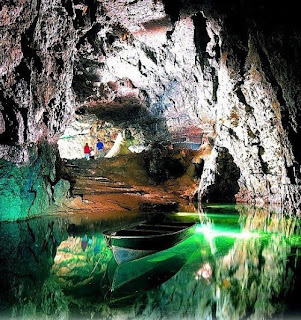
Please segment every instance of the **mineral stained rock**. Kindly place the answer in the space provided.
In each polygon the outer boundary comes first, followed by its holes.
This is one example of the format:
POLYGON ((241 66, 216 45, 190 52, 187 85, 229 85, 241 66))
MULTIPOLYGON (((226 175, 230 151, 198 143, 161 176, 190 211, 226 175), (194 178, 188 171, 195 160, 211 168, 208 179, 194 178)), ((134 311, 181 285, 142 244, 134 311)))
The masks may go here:
POLYGON ((1 219, 13 220, 23 218, 42 213, 52 202, 51 180, 50 172, 54 171, 55 165, 51 157, 43 159, 44 149, 41 142, 46 141, 55 152, 56 148, 55 143, 73 116, 75 103, 72 88, 74 54, 76 44, 82 35, 90 29, 95 20, 95 5, 91 5, 83 17, 82 10, 77 10, 70 1, 53 0, 49 1, 28 1, 18 0, 7 3, 0 0, 0 26, 1 30, 0 51, 0 141, 1 175, 0 205, 1 209, 1 219))
POLYGON ((198 127, 204 132, 203 140, 211 151, 206 156, 199 191, 200 196, 216 188, 209 187, 218 181, 218 165, 221 154, 226 149, 230 156, 226 158, 239 169, 240 176, 233 183, 239 185, 236 201, 245 201, 257 204, 272 203, 282 204, 289 211, 300 212, 300 166, 301 156, 299 147, 301 115, 300 111, 301 91, 300 69, 301 65, 301 32, 295 5, 288 7, 276 7, 270 0, 262 4, 234 0, 228 1, 194 1, 146 0, 130 1, 126 0, 78 1, 67 0, 35 1, 27 2, 16 0, 8 3, 0 2, 1 39, 0 46, 0 156, 7 161, 21 164, 32 163, 30 148, 45 139, 50 143, 55 143, 70 123, 77 108, 84 106, 88 112, 123 129, 130 125, 143 135, 145 140, 166 140, 198 127))
POLYGON ((13 163, 0 159, 0 211, 2 220, 13 220, 30 218, 42 214, 50 205, 54 203, 58 205, 66 198, 66 190, 70 182, 63 180, 57 181, 57 170, 60 164, 57 149, 55 153, 53 146, 52 148, 45 144, 40 147, 39 153, 35 157, 31 159, 31 163, 20 167, 13 163))
MULTIPOLYGON (((232 161, 239 170, 240 176, 235 175, 226 187, 231 189, 232 184, 239 184, 239 191, 236 196, 237 201, 245 201, 257 204, 278 203, 290 209, 300 209, 300 154, 297 143, 300 133, 300 113, 297 108, 300 98, 300 76, 296 71, 300 66, 300 29, 292 13, 292 19, 287 18, 287 13, 267 3, 261 7, 235 1, 226 4, 206 2, 198 5, 193 2, 178 1, 176 6, 169 1, 136 1, 132 3, 120 0, 117 4, 110 1, 102 1, 102 5, 110 23, 98 27, 94 40, 89 36, 78 45, 78 59, 75 64, 74 85, 81 87, 77 73, 97 76, 86 97, 81 96, 82 102, 93 112, 100 114, 110 110, 114 113, 128 110, 128 104, 134 102, 150 112, 155 122, 154 126, 142 127, 142 131, 150 131, 154 139, 169 138, 197 125, 204 130, 204 141, 211 145, 212 152, 206 159, 199 192, 200 197, 214 189, 218 193, 218 186, 209 187, 216 183, 218 158, 221 150, 227 149, 232 161), (81 60, 83 56, 88 59, 90 68, 82 69, 81 60)), ((128 116, 124 113, 123 120, 128 116)))
POLYGON ((61 205, 66 198, 69 190, 70 188, 70 182, 66 180, 62 179, 61 179, 54 185, 53 190, 53 197, 56 205, 61 205))

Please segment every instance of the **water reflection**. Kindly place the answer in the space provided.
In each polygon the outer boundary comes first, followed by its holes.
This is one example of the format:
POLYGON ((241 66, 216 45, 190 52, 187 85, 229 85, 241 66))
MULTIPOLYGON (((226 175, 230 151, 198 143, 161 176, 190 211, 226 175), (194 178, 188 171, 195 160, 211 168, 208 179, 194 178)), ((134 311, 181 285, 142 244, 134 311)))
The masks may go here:
POLYGON ((107 247, 103 236, 100 233, 99 235, 87 236, 69 236, 66 240, 62 241, 57 251, 51 271, 56 278, 57 281, 64 290, 70 292, 76 292, 80 295, 102 294, 101 290, 102 282, 106 272, 107 265, 112 257, 111 250, 107 247))
POLYGON ((285 217, 278 213, 272 213, 267 210, 243 206, 209 206, 199 215, 184 213, 176 215, 177 219, 187 220, 198 219, 197 231, 193 236, 171 248, 136 260, 117 265, 110 249, 106 244, 102 231, 110 227, 116 227, 116 222, 94 222, 78 223, 65 219, 35 219, 28 222, 0 224, 1 289, 1 318, 40 319, 104 319, 130 318, 145 319, 246 319, 262 319, 270 317, 280 319, 288 319, 301 316, 298 298, 298 289, 300 285, 301 260, 299 251, 301 247, 300 219, 292 217, 285 217))
POLYGON ((193 248, 189 248, 183 243, 178 245, 167 252, 160 252, 143 258, 118 265, 113 258, 112 263, 113 267, 110 271, 110 289, 111 291, 110 302, 116 303, 122 300, 132 298, 132 297, 145 292, 153 288, 157 287, 171 278, 183 267, 193 252, 193 248))
POLYGON ((56 302, 60 300, 58 305, 61 306, 64 304, 63 294, 59 286, 50 279, 50 271, 57 248, 63 238, 67 236, 67 227, 65 221, 61 219, 52 220, 44 219, 34 219, 26 222, 14 223, 0 223, 0 284, 1 288, 0 295, 0 310, 1 318, 27 318, 29 314, 35 314, 38 308, 41 313, 47 314, 51 308, 54 314, 60 312, 61 308, 57 307, 56 302))

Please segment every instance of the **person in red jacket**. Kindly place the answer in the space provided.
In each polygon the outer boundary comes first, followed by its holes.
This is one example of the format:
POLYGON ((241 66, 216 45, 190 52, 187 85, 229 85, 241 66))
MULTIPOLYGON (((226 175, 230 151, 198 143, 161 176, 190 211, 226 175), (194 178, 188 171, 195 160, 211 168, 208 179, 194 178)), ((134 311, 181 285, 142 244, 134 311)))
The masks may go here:
POLYGON ((91 159, 90 158, 90 148, 87 142, 86 145, 84 147, 84 155, 87 160, 91 159))

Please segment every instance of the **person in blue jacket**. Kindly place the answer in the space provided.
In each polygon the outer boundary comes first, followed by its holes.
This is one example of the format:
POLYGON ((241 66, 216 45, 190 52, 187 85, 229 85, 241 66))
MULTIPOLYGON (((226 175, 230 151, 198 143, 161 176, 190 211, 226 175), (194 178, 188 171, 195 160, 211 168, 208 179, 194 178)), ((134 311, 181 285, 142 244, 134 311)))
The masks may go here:
POLYGON ((98 159, 104 157, 104 144, 99 140, 101 139, 97 139, 96 150, 97 148, 97 157, 98 159))

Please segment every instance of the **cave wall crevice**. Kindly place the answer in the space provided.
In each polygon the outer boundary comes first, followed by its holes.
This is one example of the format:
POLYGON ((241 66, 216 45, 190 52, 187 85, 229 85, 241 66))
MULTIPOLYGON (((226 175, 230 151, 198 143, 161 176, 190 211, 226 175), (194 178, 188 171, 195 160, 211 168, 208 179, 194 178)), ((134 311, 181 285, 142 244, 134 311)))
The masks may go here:
POLYGON ((0 4, 0 17, 1 36, 0 49, 0 148, 1 170, 0 178, 1 182, 0 195, 1 220, 17 220, 43 214, 50 205, 62 203, 60 197, 66 197, 68 184, 55 168, 58 157, 56 142, 74 116, 76 105, 72 86, 74 59, 77 41, 97 23, 96 14, 100 9, 97 1, 88 1, 79 6, 68 0, 35 1, 27 2, 17 0, 12 2, 0 4))
POLYGON ((2 75, 0 81, 0 157, 6 161, 20 164, 33 163, 31 147, 45 140, 54 145, 73 119, 77 108, 84 107, 91 113, 99 113, 99 117, 113 110, 119 115, 131 105, 135 104, 139 110, 136 128, 149 126, 147 134, 155 140, 184 135, 197 126, 204 132, 204 141, 213 140, 211 153, 206 155, 204 169, 200 186, 200 195, 210 185, 205 182, 217 170, 216 153, 218 148, 226 148, 240 171, 238 200, 259 203, 280 203, 290 211, 300 212, 300 151, 298 147, 301 119, 300 104, 301 30, 296 14, 295 5, 277 7, 270 0, 264 3, 233 0, 227 2, 221 1, 165 1, 141 0, 133 2, 121 1, 117 3, 111 0, 74 2, 68 0, 34 1, 29 5, 20 0, 0 6, 1 45, 0 70, 2 75), (207 165, 212 171, 209 175, 207 165))

